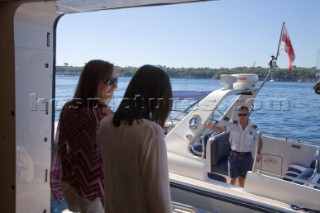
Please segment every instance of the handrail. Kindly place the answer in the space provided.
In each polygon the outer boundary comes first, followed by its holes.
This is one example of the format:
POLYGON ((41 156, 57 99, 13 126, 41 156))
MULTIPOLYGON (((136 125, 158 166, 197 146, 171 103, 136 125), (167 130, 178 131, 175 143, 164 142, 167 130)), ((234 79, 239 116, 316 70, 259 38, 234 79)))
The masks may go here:
POLYGON ((190 144, 189 147, 192 151, 192 152, 198 156, 198 157, 202 157, 203 158, 204 153, 202 149, 202 152, 200 152, 194 149, 193 144, 190 144))
MULTIPOLYGON (((275 176, 279 178, 283 178, 290 179, 292 181, 301 182, 307 185, 310 185, 320 187, 320 184, 318 183, 313 183, 307 180, 297 178, 285 175, 277 174, 272 172, 266 171, 268 170, 258 169, 256 167, 255 171, 252 171, 252 172, 261 174, 265 174, 271 176, 275 176)), ((312 188, 314 188, 313 186, 312 188)))
POLYGON ((172 201, 173 212, 176 213, 198 213, 197 209, 192 206, 176 202, 172 201))
POLYGON ((278 134, 275 133, 271 133, 261 132, 262 135, 270 136, 272 137, 281 139, 281 138, 285 139, 285 141, 301 144, 308 144, 315 145, 313 146, 319 147, 320 142, 317 142, 305 139, 298 138, 290 136, 285 136, 278 134))

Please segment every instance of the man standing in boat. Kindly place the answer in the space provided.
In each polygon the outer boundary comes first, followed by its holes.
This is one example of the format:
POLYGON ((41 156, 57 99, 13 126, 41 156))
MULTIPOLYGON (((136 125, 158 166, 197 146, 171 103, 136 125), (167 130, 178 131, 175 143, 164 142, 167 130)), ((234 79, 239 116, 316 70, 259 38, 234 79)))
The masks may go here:
POLYGON ((235 121, 229 122, 225 126, 219 127, 213 125, 208 121, 205 126, 209 129, 219 133, 224 132, 230 132, 229 140, 231 144, 231 151, 229 155, 228 162, 228 174, 231 179, 230 183, 234 185, 238 179, 238 184, 240 187, 244 187, 245 180, 247 172, 252 170, 253 163, 252 152, 255 148, 255 147, 258 142, 258 149, 256 159, 257 163, 260 161, 260 157, 262 146, 262 142, 260 139, 258 131, 257 126, 249 120, 249 110, 247 106, 240 106, 237 111, 238 113, 239 121, 235 121))

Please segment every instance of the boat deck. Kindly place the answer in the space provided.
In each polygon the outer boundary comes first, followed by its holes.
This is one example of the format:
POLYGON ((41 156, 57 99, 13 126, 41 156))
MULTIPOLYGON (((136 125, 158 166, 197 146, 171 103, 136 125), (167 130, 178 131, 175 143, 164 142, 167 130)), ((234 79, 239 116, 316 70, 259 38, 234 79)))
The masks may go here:
MULTIPOLYGON (((194 179, 179 175, 171 173, 169 173, 170 181, 185 184, 183 185, 188 185, 192 188, 201 189, 206 191, 206 192, 214 194, 221 198, 222 197, 237 200, 242 203, 258 205, 259 206, 266 209, 271 209, 275 212, 297 212, 290 208, 289 204, 276 200, 270 199, 249 193, 245 191, 241 188, 228 184, 216 181, 210 183, 194 179)), ((196 205, 192 205, 196 207, 196 205)))

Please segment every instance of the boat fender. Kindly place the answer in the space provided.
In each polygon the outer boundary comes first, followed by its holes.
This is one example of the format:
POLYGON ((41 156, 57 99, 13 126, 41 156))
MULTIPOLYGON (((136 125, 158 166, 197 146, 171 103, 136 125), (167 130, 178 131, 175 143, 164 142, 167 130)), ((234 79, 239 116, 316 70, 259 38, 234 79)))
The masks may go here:
POLYGON ((187 133, 186 135, 186 139, 190 142, 192 142, 194 138, 194 135, 191 133, 187 133))

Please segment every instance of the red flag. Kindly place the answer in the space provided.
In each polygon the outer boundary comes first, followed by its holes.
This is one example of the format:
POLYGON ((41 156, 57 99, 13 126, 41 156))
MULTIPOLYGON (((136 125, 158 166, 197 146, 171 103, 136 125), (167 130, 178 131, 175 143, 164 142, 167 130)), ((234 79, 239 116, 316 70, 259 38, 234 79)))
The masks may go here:
POLYGON ((292 63, 295 59, 295 55, 294 51, 289 35, 286 27, 284 23, 281 36, 281 40, 283 45, 283 48, 288 55, 289 61, 289 72, 291 75, 292 69, 292 63))

